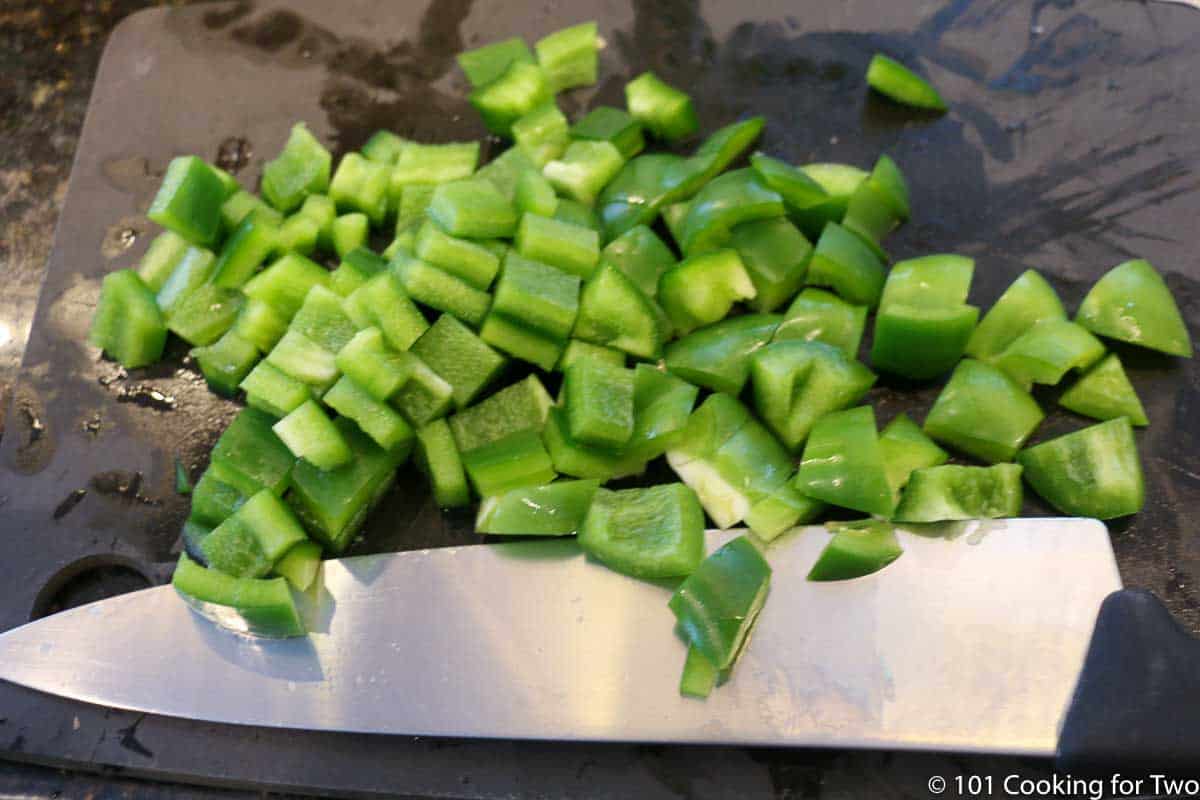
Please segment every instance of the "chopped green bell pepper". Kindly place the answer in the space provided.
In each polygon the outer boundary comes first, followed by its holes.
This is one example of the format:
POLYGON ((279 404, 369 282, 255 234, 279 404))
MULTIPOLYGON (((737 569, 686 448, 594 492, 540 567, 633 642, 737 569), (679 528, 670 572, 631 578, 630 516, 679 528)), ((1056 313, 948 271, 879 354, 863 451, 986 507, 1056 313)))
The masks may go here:
POLYGON ((784 217, 742 223, 731 229, 730 246, 739 254, 757 294, 747 304, 755 310, 763 313, 773 311, 793 297, 804 283, 810 257, 813 249, 811 244, 795 226, 784 217))
POLYGON ((809 265, 807 281, 810 285, 830 287, 845 300, 857 305, 864 305, 872 308, 877 305, 885 282, 885 267, 876 254, 861 238, 835 223, 826 224, 820 235, 809 265))
POLYGON ((307 385, 285 373, 267 361, 260 361, 241 382, 240 387, 245 393, 248 406, 265 412, 276 418, 281 418, 297 408, 312 397, 311 393, 307 385))
POLYGON ((388 260, 382 257, 365 247, 358 247, 342 255, 338 268, 330 276, 329 287, 343 297, 347 297, 367 283, 370 279, 387 270, 388 260))
POLYGON ((527 213, 522 216, 516 232, 514 245, 518 253, 528 259, 543 263, 586 280, 593 275, 600 258, 599 236, 594 230, 547 217, 527 213))
POLYGON ((867 71, 867 83, 876 91, 901 104, 923 109, 942 112, 947 110, 947 105, 933 86, 926 80, 899 62, 882 54, 878 53, 873 56, 867 71))
POLYGON ((584 140, 607 141, 614 145, 626 161, 644 150, 645 140, 641 123, 626 111, 608 106, 597 106, 570 128, 572 138, 584 140))
POLYGON ((783 319, 774 335, 774 341, 796 339, 826 343, 839 349, 849 358, 856 358, 865 328, 868 307, 849 303, 825 290, 810 287, 801 291, 786 311, 783 319))
POLYGON ((1141 402, 1126 374, 1117 355, 1111 354, 1096 364, 1059 397, 1058 404, 1076 413, 1102 420, 1109 420, 1124 416, 1135 426, 1144 426, 1149 422, 1141 402))
POLYGON ((524 326, 511 320, 508 316, 494 313, 488 315, 480 329, 479 334, 482 340, 503 353, 536 366, 545 371, 551 371, 561 359, 565 346, 565 340, 552 337, 544 333, 524 326))
POLYGON ((574 338, 615 348, 639 358, 656 358, 661 351, 664 336, 652 303, 622 271, 607 263, 602 263, 581 291, 578 315, 573 333, 574 338))
POLYGON ((312 194, 325 194, 329 188, 332 164, 332 157, 328 150, 313 136, 304 123, 297 123, 292 129, 283 150, 277 158, 267 163, 263 169, 261 187, 264 198, 275 208, 285 213, 300 207, 306 197, 312 194))
POLYGON ((684 254, 703 253, 726 244, 735 225, 752 221, 783 216, 785 210, 782 197, 767 186, 754 169, 740 169, 718 176, 705 185, 689 203, 688 212, 680 229, 680 245, 684 254))
POLYGON ((1039 323, 1048 320, 1066 320, 1066 314, 1056 292, 1036 270, 1027 270, 1012 283, 984 316, 969 339, 965 352, 969 356, 990 363, 1018 338, 1039 323))
POLYGON ((339 371, 336 364, 336 355, 297 331, 289 330, 267 355, 266 361, 291 377, 307 385, 315 396, 319 396, 329 389, 339 376, 339 371))
POLYGON ((303 304, 291 321, 289 331, 293 331, 301 334, 331 353, 338 353, 357 333, 358 327, 344 311, 342 298, 334 292, 322 285, 316 285, 309 292, 303 304))
POLYGON ((688 645, 687 656, 681 676, 679 690, 681 695, 700 699, 707 698, 715 686, 721 672, 694 645, 688 645))
POLYGON ((378 445, 401 461, 411 452, 415 435, 413 429, 398 412, 347 376, 343 376, 322 396, 322 402, 343 417, 351 419, 378 445))
POLYGON ((792 212, 793 219, 807 236, 814 239, 819 237, 825 225, 830 222, 840 223, 846 214, 850 199, 861 184, 869 178, 869 174, 860 168, 845 164, 835 163, 816 163, 803 166, 801 170, 825 191, 827 198, 822 202, 792 212))
POLYGON ((677 332, 685 334, 695 329, 721 320, 729 313, 736 301, 755 298, 756 290, 736 250, 727 249, 688 258, 666 271, 660 280, 659 299, 677 332))
POLYGON ((261 356, 257 347, 232 329, 225 333, 213 344, 193 349, 190 354, 196 361, 209 387, 216 393, 226 397, 233 397, 237 392, 239 385, 259 360, 261 356))
POLYGON ((450 235, 468 238, 482 238, 511 237, 515 232, 518 220, 515 209, 510 201, 489 181, 477 177, 438 185, 434 192, 428 208, 429 217, 450 235))
POLYGON ((1044 414, 1032 396, 1000 369, 976 360, 965 359, 957 366, 926 419, 923 430, 934 439, 989 463, 1010 461, 1028 437, 1044 418, 1044 414))
POLYGON ((189 344, 202 346, 214 343, 233 326, 245 302, 245 297, 235 290, 222 288, 207 284, 199 287, 184 297, 165 313, 167 328, 189 344))
POLYGON ((512 134, 515 145, 514 150, 523 153, 530 163, 530 171, 539 171, 549 162, 560 157, 565 151, 571 140, 568 120, 555 103, 551 101, 529 112, 512 124, 512 134))
POLYGON ((802 170, 778 159, 760 153, 756 153, 751 156, 752 167, 766 186, 780 195, 789 213, 799 213, 828 201, 828 194, 822 187, 802 170))
POLYGON ((400 254, 390 266, 408 297, 424 305, 442 312, 450 313, 471 326, 481 325, 490 308, 492 299, 490 295, 446 271, 421 260, 400 254))
POLYGON ((480 151, 479 141, 466 142, 449 142, 437 144, 406 143, 400 151, 391 173, 390 190, 393 195, 405 184, 438 184, 471 177, 477 168, 480 151))
POLYGON ((1072 369, 1085 370, 1101 358, 1105 352, 1103 344, 1082 326, 1065 320, 1046 320, 1039 323, 1014 340, 993 362, 1026 388, 1033 383, 1054 385, 1060 382, 1065 374, 1072 369))
POLYGON ((287 321, 291 320, 300 308, 312 287, 317 285, 328 286, 331 274, 320 265, 299 254, 288 253, 275 261, 247 282, 242 290, 247 297, 260 300, 268 305, 287 321))
POLYGON ((608 243, 601 253, 601 258, 608 263, 614 265, 635 283, 642 292, 652 299, 657 295, 659 281, 662 275, 677 263, 672 251, 650 228, 640 225, 630 229, 608 243))
POLYGON ((345 299, 344 310, 360 329, 371 326, 379 328, 388 344, 395 350, 407 350, 430 327, 428 322, 406 293, 398 277, 388 270, 376 275, 345 299))
POLYGON ((525 41, 519 37, 513 37, 460 53, 455 58, 473 87, 481 87, 491 83, 503 75, 513 63, 534 64, 534 56, 525 41))
POLYGON ((353 454, 343 438, 322 409, 315 401, 310 400, 274 424, 272 429, 296 457, 304 459, 323 470, 331 470, 346 464, 353 454))
POLYGON ((548 483, 557 476, 538 430, 525 430, 462 453, 463 466, 478 495, 485 497, 503 493, 511 489, 548 483))
POLYGON ((797 526, 812 522, 827 508, 824 502, 803 496, 791 483, 785 483, 779 487, 770 495, 751 506, 744 519, 745 524, 761 541, 769 543, 785 532, 797 526))
POLYGON ((538 63, 546 77, 546 81, 552 93, 575 87, 593 85, 597 79, 599 42, 596 22, 583 23, 554 32, 540 39, 534 47, 538 63))
POLYGON ((661 455, 674 446, 685 429, 700 389, 683 380, 648 364, 641 363, 634 368, 634 426, 632 435, 624 450, 626 454, 642 461, 648 461, 661 455))
POLYGON ((589 206, 594 204, 599 193, 620 171, 625 160, 618 149, 611 142, 576 140, 569 145, 561 156, 547 163, 543 169, 543 174, 560 194, 589 206))
POLYGON ((435 500, 442 509, 469 505, 471 497, 464 467, 448 423, 445 419, 437 419, 417 431, 417 461, 421 469, 430 479, 435 500))
POLYGON ((577 534, 581 530, 600 481, 593 480, 564 480, 545 485, 519 488, 484 498, 479 507, 475 527, 479 533, 506 535, 565 536, 577 534))
POLYGON ((409 141, 393 132, 381 129, 372 134, 360 149, 361 153, 370 160, 389 165, 394 165, 401 151, 409 141))
POLYGON ((779 315, 761 314, 747 314, 730 318, 693 332, 667 346, 665 356, 666 366, 671 372, 696 385, 733 395, 740 393, 750 375, 750 361, 753 353, 767 344, 775 334, 781 319, 779 315))
POLYGON ((286 580, 295 591, 306 592, 314 582, 321 567, 322 548, 318 543, 307 540, 293 546, 273 567, 273 574, 286 580))
POLYGON ((271 306, 256 298, 248 298, 242 307, 231 330, 254 345, 262 353, 268 353, 287 331, 288 321, 280 316, 271 306))
POLYGON ((452 386, 455 406, 461 410, 473 402, 500 374, 506 364, 506 359, 450 314, 443 314, 414 344, 411 351, 436 373, 452 386))
POLYGON ((1064 514, 1108 520, 1135 513, 1144 505, 1144 482, 1134 434, 1128 418, 1121 417, 1061 436, 1017 453, 1017 460, 1024 468, 1024 478, 1038 495, 1064 514))
POLYGON ((412 376, 391 399, 391 404, 415 427, 421 427, 438 418, 445 416, 452 407, 453 395, 453 387, 430 368, 421 359, 414 357, 412 376))
POLYGON ((212 269, 212 282, 220 287, 239 288, 249 280, 276 248, 278 228, 273 223, 251 214, 242 221, 226 241, 212 269))
POLYGON ((536 375, 529 376, 494 393, 473 406, 458 412, 448 420, 459 450, 465 453, 485 444, 524 430, 541 431, 553 402, 550 396, 536 375))
POLYGON ((690 575, 704 559, 704 516, 694 493, 683 484, 669 483, 650 487, 612 491, 600 488, 596 491, 578 538, 579 544, 584 551, 614 570, 640 578, 664 578, 690 575))
POLYGON ((193 247, 188 241, 174 231, 166 230, 155 237, 140 260, 136 272, 152 293, 157 293, 189 249, 193 247))
POLYGON ((888 480, 884 457, 876 430, 874 412, 868 405, 831 413, 820 418, 813 426, 805 446, 795 485, 804 495, 842 507, 886 517, 892 515, 896 500, 888 480))
POLYGON ((490 250, 478 242, 449 235, 431 221, 426 221, 418 230, 414 244, 414 253, 418 258, 463 280, 479 291, 487 291, 500 268, 500 259, 490 250))
POLYGON ((506 198, 510 200, 515 196, 516 185, 522 173, 529 171, 540 171, 540 167, 519 147, 514 146, 505 150, 476 172, 474 178, 489 181, 506 198))
POLYGON ((625 366, 626 354, 619 350, 601 345, 597 345, 577 339, 570 339, 566 346, 555 369, 559 372, 564 372, 568 367, 577 362, 586 359, 595 359, 607 364, 615 366, 625 366))
POLYGON ((916 523, 1019 516, 1023 499, 1021 481, 1022 466, 1015 464, 1003 463, 988 467, 945 465, 914 470, 894 515, 894 521, 916 523))
POLYGON ((370 222, 366 214, 355 212, 337 217, 331 225, 331 237, 334 251, 340 259, 353 250, 365 248, 368 242, 370 222))
POLYGON ((528 113, 552 100, 554 93, 542 68, 534 64, 514 60, 501 75, 487 84, 475 88, 469 95, 469 102, 480 114, 488 131, 502 137, 511 138, 513 123, 528 113))
POLYGON ((552 185, 541 173, 533 171, 522 172, 518 179, 513 200, 515 209, 519 215, 533 214, 550 218, 554 217, 558 206, 559 200, 552 185))
POLYGON ((174 268, 161 285, 155 296, 159 308, 167 315, 188 296, 210 281, 215 263, 215 256, 210 250, 192 246, 186 250, 176 264, 174 268))
POLYGON ((652 72, 647 71, 625 85, 626 104, 629 111, 655 137, 673 142, 689 137, 698 131, 699 121, 689 95, 667 84, 652 72))
POLYGON ((1177 356, 1192 357, 1193 349, 1187 328, 1173 297, 1163 278, 1148 261, 1138 259, 1125 262, 1113 268, 1094 285, 1082 302, 1076 317, 1076 322, 1096 334, 1177 356))
POLYGON ((880 520, 869 519, 859 521, 827 524, 834 534, 809 572, 807 579, 811 581, 836 581, 854 579, 878 572, 901 556, 903 552, 891 523, 880 520))
POLYGON ((222 221, 221 208, 226 199, 225 186, 212 167, 196 156, 184 156, 173 159, 169 164, 161 185, 147 212, 147 217, 152 221, 178 234, 193 244, 208 247, 218 244, 222 221))
POLYGON ((510 251, 505 257, 501 274, 496 284, 490 316, 501 315, 508 321, 558 342, 565 342, 573 327, 578 313, 581 281, 579 277, 510 251))
POLYGON ((623 367, 614 367, 592 359, 584 359, 569 367, 563 375, 562 398, 567 417, 569 435, 574 441, 619 452, 631 439, 634 427, 634 371, 623 367))
POLYGON ((204 607, 208 605, 222 606, 235 612, 235 616, 225 613, 212 616, 221 626, 258 636, 281 638, 305 635, 306 631, 297 611, 286 581, 282 578, 265 579, 236 578, 198 565, 185 554, 181 554, 172 583, 181 596, 201 613, 206 613, 204 607))
POLYGON ((102 283, 99 300, 89 333, 89 341, 127 368, 135 368, 151 364, 161 359, 167 336, 167 327, 154 295, 134 270, 118 270, 105 276, 102 283))
POLYGON ((673 595, 668 604, 688 642, 718 670, 730 670, 748 638, 769 591, 771 568, 757 548, 746 537, 739 537, 724 545, 699 564, 673 595))
POLYGON ((949 458, 948 454, 930 439, 905 413, 901 413, 880 432, 880 445, 883 455, 889 483, 897 493, 907 484, 914 471, 944 464, 949 458))

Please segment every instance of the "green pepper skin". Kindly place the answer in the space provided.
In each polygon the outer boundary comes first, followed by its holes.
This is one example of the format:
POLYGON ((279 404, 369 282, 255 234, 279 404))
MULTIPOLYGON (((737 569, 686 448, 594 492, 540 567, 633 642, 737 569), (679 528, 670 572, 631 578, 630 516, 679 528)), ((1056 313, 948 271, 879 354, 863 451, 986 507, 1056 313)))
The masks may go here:
POLYGON ((686 576, 695 571, 704 557, 704 516, 695 494, 683 484, 672 483, 643 488, 614 491, 598 488, 577 539, 582 549, 614 570, 639 578, 662 578, 686 576))
POLYGON ((720 672, 695 646, 688 646, 687 656, 681 676, 679 690, 681 695, 701 699, 708 697, 717 682, 720 672))
POLYGON ((696 385, 734 395, 738 395, 749 377, 751 355, 770 341, 780 322, 780 315, 758 314, 747 314, 730 318, 695 331, 667 346, 665 354, 666 365, 669 371, 696 385))
POLYGON ((771 568, 755 545, 745 537, 738 537, 714 552, 684 581, 668 603, 688 641, 699 653, 719 670, 731 668, 755 622, 769 590, 771 568))
POLYGON ((964 359, 957 367, 926 418, 924 429, 933 439, 989 463, 1010 461, 1028 437, 1044 418, 1044 414, 1032 396, 1003 371, 979 361, 964 359))
POLYGON ((945 465, 915 470, 893 517, 896 522, 926 523, 953 520, 1010 517, 1019 516, 1023 497, 1021 481, 1022 466, 1015 464, 1004 463, 988 467, 945 465))
POLYGON ((993 362, 1025 387, 1035 383, 1053 385, 1058 383, 1070 369, 1084 370, 1103 357, 1105 351, 1102 343, 1080 325, 1064 320, 1047 320, 1038 324, 1019 337, 996 358, 993 362))
POLYGON ((903 105, 940 112, 947 111, 947 105, 933 86, 923 78, 899 62, 884 55, 876 53, 868 66, 867 82, 874 90, 903 105))
POLYGON ((1190 358, 1194 353, 1187 328, 1171 293, 1162 277, 1148 261, 1138 259, 1125 262, 1113 268, 1094 285, 1081 304, 1075 321, 1093 333, 1173 355, 1190 358))
POLYGON ((1146 426, 1149 422, 1142 404, 1134 388, 1130 382, 1116 354, 1110 354, 1092 368, 1059 397, 1059 405, 1076 413, 1102 420, 1109 420, 1124 416, 1135 426, 1146 426))
POLYGON ((840 223, 847 211, 849 200, 861 184, 869 178, 869 173, 852 165, 833 163, 815 163, 802 166, 801 170, 824 190, 828 196, 825 201, 800 211, 793 212, 792 216, 796 223, 808 237, 815 239, 819 237, 825 225, 830 222, 840 223))
POLYGON ((459 53, 456 59, 472 87, 485 86, 503 75, 513 63, 533 64, 534 56, 527 44, 519 37, 512 37, 477 48, 459 53))
POLYGON ((906 485, 914 471, 944 464, 949 458, 948 454, 936 444, 905 414, 901 413, 880 432, 880 444, 883 454, 889 483, 897 493, 906 485))
POLYGON ((232 577, 196 564, 186 554, 182 554, 172 581, 179 594, 200 613, 213 619, 223 627, 264 637, 281 638, 305 635, 305 630, 286 582, 283 578, 265 580, 232 577), (223 606, 239 613, 236 622, 227 614, 212 615, 205 608, 209 605, 223 606))
POLYGON ((820 418, 813 427, 805 446, 795 485, 805 495, 834 505, 884 517, 892 515, 896 501, 889 482, 876 428, 874 412, 870 406, 860 406, 849 410, 830 413, 820 418))
POLYGON ((828 223, 823 229, 810 262, 807 281, 811 285, 829 287, 848 302, 873 308, 878 305, 886 278, 883 264, 874 251, 857 235, 834 223, 828 223))
POLYGON ((1144 481, 1133 430, 1128 419, 1123 417, 1086 428, 1028 448, 1017 455, 1017 460, 1024 468, 1024 478, 1038 495, 1064 514, 1108 520, 1139 512, 1144 504, 1144 481))
POLYGON ((576 535, 581 528, 600 480, 558 480, 550 484, 512 489, 502 494, 484 498, 478 511, 475 528, 480 533, 503 535, 530 535, 549 536, 576 535))
POLYGON ((759 153, 751 155, 751 166, 768 188, 780 194, 789 213, 797 213, 826 202, 829 198, 827 192, 801 169, 778 159, 759 153))
POLYGON ((89 334, 89 341, 127 368, 135 368, 152 364, 161 358, 167 338, 167 327, 154 295, 134 270, 118 270, 106 275, 102 283, 100 297, 89 334))
POLYGON ((738 224, 755 220, 782 216, 785 210, 782 197, 763 182, 756 171, 749 169, 740 169, 718 176, 705 185, 690 202, 688 213, 681 227, 681 246, 685 254, 701 253, 722 245, 728 241, 731 229, 738 224))
POLYGON ((691 98, 685 93, 665 83, 652 72, 648 71, 626 84, 625 91, 627 108, 634 118, 641 122, 652 135, 671 142, 679 141, 692 135, 699 129, 699 122, 691 98))
POLYGON ((1031 328, 1044 320, 1066 320, 1066 313, 1056 292, 1036 270, 1026 270, 1009 286, 979 323, 969 340, 965 351, 968 356, 984 361, 991 362, 1013 342, 1031 328))
POLYGON ((866 576, 879 571, 899 558, 903 552, 896 537, 894 528, 889 522, 871 519, 842 523, 828 523, 827 527, 834 531, 834 535, 821 553, 806 578, 811 581, 833 581, 848 580, 866 576))
POLYGON ((738 253, 755 288, 755 296, 747 303, 753 310, 765 313, 773 311, 792 298, 803 285, 813 246, 787 218, 779 217, 748 222, 732 227, 730 245, 738 253))
POLYGON ((674 329, 682 334, 719 321, 727 316, 736 301, 752 299, 756 296, 755 287, 737 251, 730 248, 687 258, 665 272, 659 282, 658 298, 674 329))
POLYGON ((784 319, 775 333, 774 341, 794 339, 821 342, 839 348, 849 359, 857 356, 864 331, 868 309, 864 306, 848 303, 830 292, 817 288, 809 287, 800 292, 784 314, 784 319))

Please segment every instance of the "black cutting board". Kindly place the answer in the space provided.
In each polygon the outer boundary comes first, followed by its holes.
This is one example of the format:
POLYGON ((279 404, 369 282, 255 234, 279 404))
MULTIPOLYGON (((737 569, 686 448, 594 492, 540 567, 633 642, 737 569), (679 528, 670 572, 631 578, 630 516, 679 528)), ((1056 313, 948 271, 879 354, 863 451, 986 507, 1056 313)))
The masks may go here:
MULTIPOLYGON (((1164 271, 1193 330, 1200 330, 1200 268, 1193 255, 1200 201, 1197 194, 1200 15, 1181 6, 1061 0, 958 0, 939 7, 927 2, 689 2, 685 0, 549 0, 543 3, 462 0, 416 3, 304 1, 287 5, 247 2, 141 12, 115 30, 101 63, 0 456, 0 630, 64 606, 165 580, 177 555, 187 500, 174 494, 175 458, 198 477, 214 439, 238 407, 210 394, 177 346, 162 365, 124 375, 83 343, 103 274, 135 263, 155 233, 142 217, 168 159, 187 152, 218 159, 251 188, 295 120, 304 120, 336 150, 356 149, 377 127, 432 141, 483 137, 452 59, 458 50, 514 34, 531 39, 580 20, 598 19, 605 40, 599 86, 563 97, 568 113, 598 101, 621 105, 623 82, 647 67, 694 94, 706 132, 751 112, 767 115, 762 149, 796 162, 843 161, 868 167, 881 150, 896 157, 912 183, 914 219, 886 243, 896 259, 940 250, 978 258, 972 301, 986 306, 1027 266, 1044 270, 1072 309, 1095 278, 1122 259, 1145 256, 1164 271), (930 117, 896 108, 867 93, 863 77, 867 60, 877 49, 922 65, 952 104, 950 115, 930 117)), ((417 740, 239 728, 112 712, 0 684, 0 756, 188 779, 342 791, 485 797, 547 793, 651 797, 787 793, 804 777, 787 751, 417 740)), ((1200 399, 1196 364, 1120 349, 1154 424, 1139 435, 1150 498, 1143 514, 1109 526, 1125 583, 1154 589, 1192 630, 1200 629, 1200 549, 1185 516, 1200 508, 1200 399)), ((443 515, 433 507, 421 480, 406 471, 354 553, 477 542, 469 515, 443 515)), ((882 383, 871 395, 884 420, 904 409, 920 420, 938 389, 882 383)), ((1055 412, 1037 433, 1040 439, 1081 426, 1083 421, 1055 412)), ((1052 410, 1054 392, 1038 396, 1052 410)))

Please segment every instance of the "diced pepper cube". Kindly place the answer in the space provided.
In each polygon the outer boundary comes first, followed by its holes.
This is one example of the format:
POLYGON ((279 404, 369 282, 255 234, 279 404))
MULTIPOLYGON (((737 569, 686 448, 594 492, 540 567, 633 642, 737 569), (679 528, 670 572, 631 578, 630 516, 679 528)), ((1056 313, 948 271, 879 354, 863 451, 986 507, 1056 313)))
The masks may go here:
POLYGON ((216 244, 220 234, 222 221, 221 208, 226 199, 225 186, 212 167, 196 156, 184 156, 173 159, 169 164, 162 183, 147 213, 149 219, 178 234, 193 244, 208 247, 216 244))

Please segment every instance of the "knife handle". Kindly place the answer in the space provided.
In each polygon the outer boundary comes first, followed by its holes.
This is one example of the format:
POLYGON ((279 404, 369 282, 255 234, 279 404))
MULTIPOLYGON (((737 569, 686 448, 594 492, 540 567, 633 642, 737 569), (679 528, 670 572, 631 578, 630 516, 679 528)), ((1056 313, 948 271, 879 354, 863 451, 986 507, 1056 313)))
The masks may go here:
POLYGON ((1145 590, 1119 590, 1109 595, 1102 604, 1084 665, 1060 732, 1056 768, 1063 773, 1112 774, 1117 767, 1129 774, 1158 772, 1200 774, 1200 641, 1183 628, 1157 597, 1145 590))

